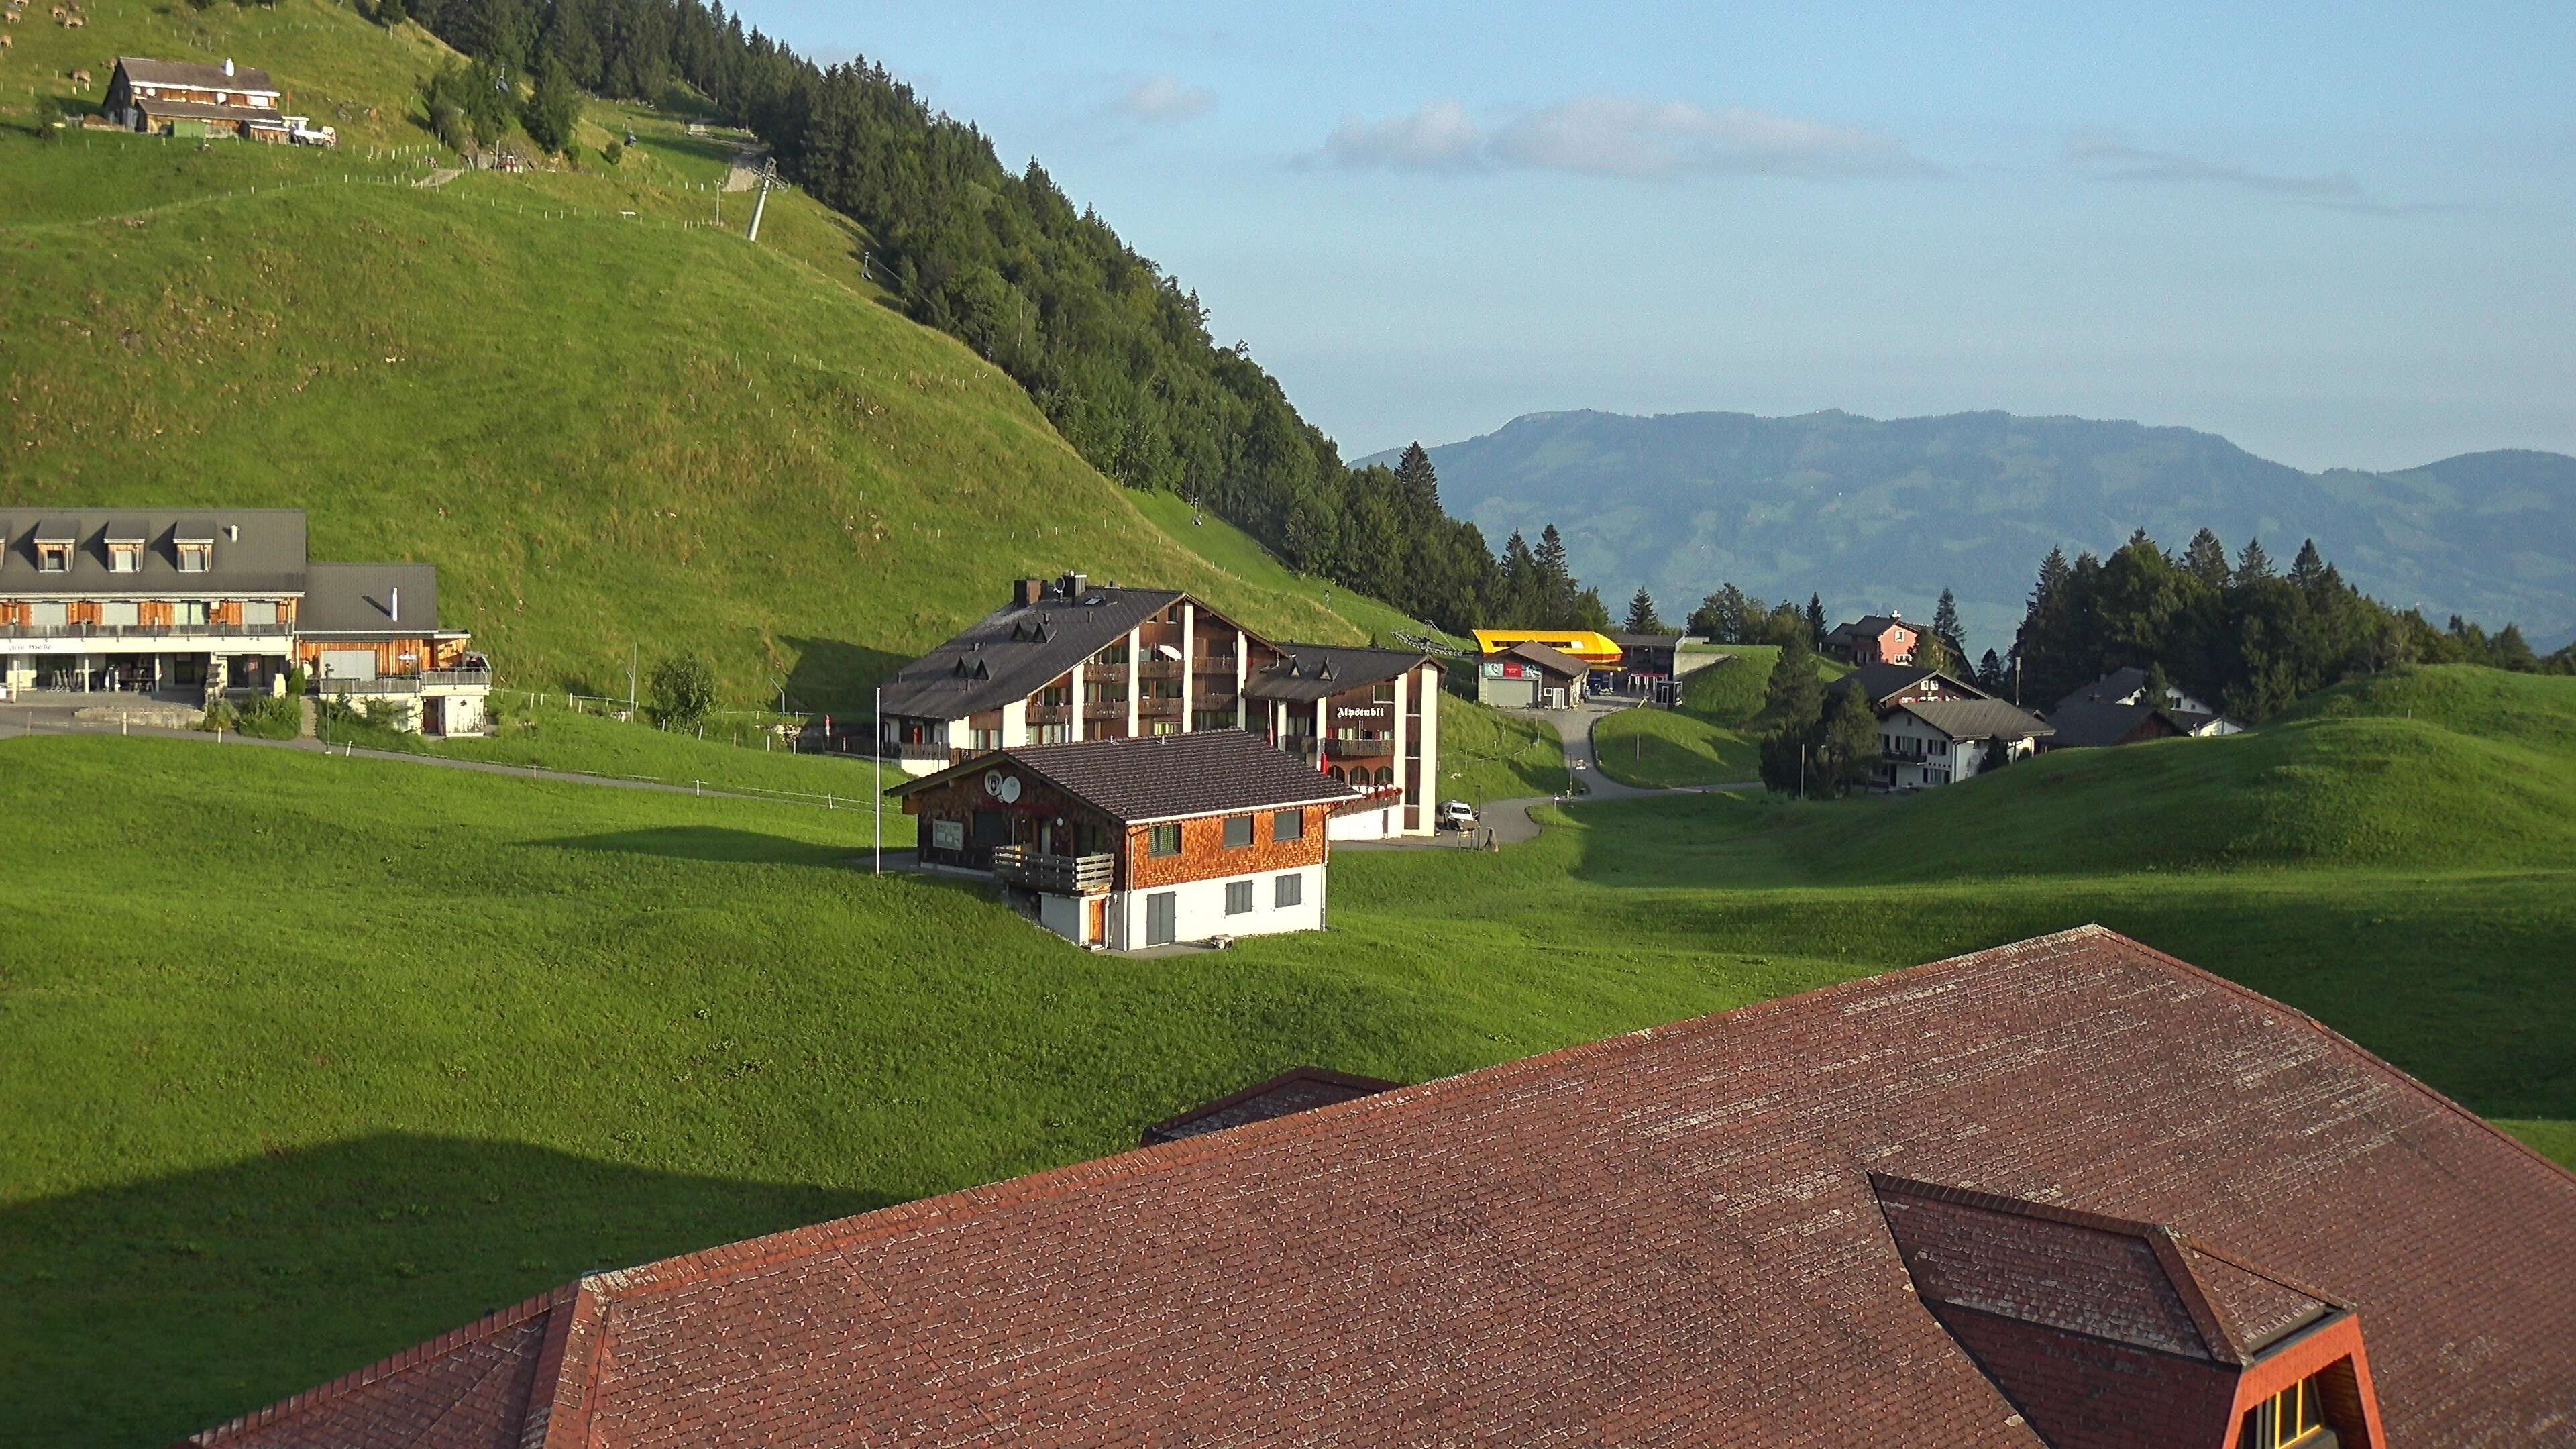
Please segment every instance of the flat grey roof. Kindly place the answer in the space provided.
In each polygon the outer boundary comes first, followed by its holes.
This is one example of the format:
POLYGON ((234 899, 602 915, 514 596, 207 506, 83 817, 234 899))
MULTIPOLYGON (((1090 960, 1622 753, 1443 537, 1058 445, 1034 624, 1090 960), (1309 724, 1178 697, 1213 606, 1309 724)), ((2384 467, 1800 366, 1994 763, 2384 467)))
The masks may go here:
POLYGON ((349 637, 408 637, 435 632, 438 618, 437 572, 434 565, 415 563, 315 563, 309 569, 310 586, 298 625, 298 634, 349 637))

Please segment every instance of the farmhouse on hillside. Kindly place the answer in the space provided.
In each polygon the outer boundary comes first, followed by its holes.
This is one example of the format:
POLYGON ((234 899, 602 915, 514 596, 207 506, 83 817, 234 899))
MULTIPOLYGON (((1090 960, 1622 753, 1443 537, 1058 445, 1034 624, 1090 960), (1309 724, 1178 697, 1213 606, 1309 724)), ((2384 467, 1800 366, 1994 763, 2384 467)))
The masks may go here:
POLYGON ((2090 927, 619 1271, 593 1273, 189 1441, 206 1449, 401 1442, 422 1449, 759 1443, 784 1449, 847 1445, 1828 1445, 1873 1439, 1925 1449, 2384 1449, 2434 1445, 2563 1446, 2576 1419, 2576 1177, 2302 1013, 2097 927, 2090 927))
POLYGON ((1910 663, 1923 630, 1895 615, 1871 615, 1833 627, 1825 636, 1820 647, 1827 656, 1855 665, 1910 663))
POLYGON ((1328 819, 1334 810, 1364 803, 1366 797, 1244 731, 1226 730, 1004 748, 888 790, 917 821, 923 863, 989 872, 1007 887, 1016 903, 1044 927, 1078 944, 1117 949, 1321 929, 1327 918, 1328 819))
POLYGON ((290 668, 305 668, 317 695, 381 701, 401 727, 437 734, 479 734, 492 675, 465 632, 440 627, 436 568, 426 565, 309 562, 303 510, 248 509, 212 511, 0 509, 0 683, 12 690, 129 691, 204 703, 225 693, 283 693, 290 668))
POLYGON ((129 56, 118 58, 102 102, 102 113, 112 123, 140 132, 185 137, 236 137, 279 143, 290 141, 290 129, 282 111, 285 98, 265 70, 237 67, 230 58, 217 65, 166 61, 129 56))
POLYGON ((1869 662, 1825 687, 1829 698, 1859 690, 1880 722, 1881 761, 1874 771, 1873 788, 1889 791, 1928 788, 1968 779, 1988 768, 1988 752, 2000 748, 2006 761, 2028 755, 2054 728, 2046 721, 1946 673, 1913 665, 1869 662))
POLYGON ((882 686, 880 732, 871 747, 912 774, 927 774, 989 751, 1018 746, 1244 729, 1376 798, 1378 808, 1338 819, 1337 838, 1430 833, 1438 778, 1438 665, 1423 653, 1272 642, 1180 591, 1097 586, 1077 572, 1057 580, 1017 579, 1008 604, 898 671, 882 686))

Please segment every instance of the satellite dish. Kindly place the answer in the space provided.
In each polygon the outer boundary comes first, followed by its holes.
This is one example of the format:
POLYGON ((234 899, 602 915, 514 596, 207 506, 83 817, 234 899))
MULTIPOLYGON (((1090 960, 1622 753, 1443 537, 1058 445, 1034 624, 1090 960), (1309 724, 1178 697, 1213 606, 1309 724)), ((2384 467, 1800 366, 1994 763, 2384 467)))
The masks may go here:
POLYGON ((1004 777, 1000 782, 999 797, 1005 804, 1014 803, 1020 798, 1022 791, 1021 782, 1015 777, 1004 777))
POLYGON ((989 771, 984 778, 984 787, 988 796, 1001 797, 1004 789, 1004 778, 1000 771, 989 771))

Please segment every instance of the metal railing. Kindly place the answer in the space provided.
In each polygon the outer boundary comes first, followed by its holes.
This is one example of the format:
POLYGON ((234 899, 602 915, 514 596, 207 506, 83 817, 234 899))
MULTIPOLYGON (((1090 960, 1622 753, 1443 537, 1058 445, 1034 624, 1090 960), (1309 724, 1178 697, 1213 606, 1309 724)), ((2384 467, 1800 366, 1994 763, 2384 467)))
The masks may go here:
POLYGON ((1105 854, 1074 856, 1038 853, 1021 845, 995 847, 992 852, 992 869, 998 879, 1053 894, 1094 895, 1107 894, 1115 884, 1116 856, 1105 854))
POLYGON ((69 622, 60 624, 0 624, 0 638, 31 639, 98 639, 193 637, 230 638, 289 638, 294 634, 292 624, 243 625, 214 623, 188 624, 115 625, 84 622, 69 622))
POLYGON ((492 682, 492 670, 486 669, 452 669, 423 671, 419 676, 424 685, 450 687, 489 686, 492 682))
POLYGON ((1369 739, 1333 738, 1325 741, 1325 753, 1340 757, 1379 756, 1390 756, 1394 754, 1396 742, 1391 738, 1369 739))
POLYGON ((379 696, 420 693, 423 679, 415 675, 368 678, 323 678, 312 681, 311 688, 314 693, 324 695, 362 695, 379 696))

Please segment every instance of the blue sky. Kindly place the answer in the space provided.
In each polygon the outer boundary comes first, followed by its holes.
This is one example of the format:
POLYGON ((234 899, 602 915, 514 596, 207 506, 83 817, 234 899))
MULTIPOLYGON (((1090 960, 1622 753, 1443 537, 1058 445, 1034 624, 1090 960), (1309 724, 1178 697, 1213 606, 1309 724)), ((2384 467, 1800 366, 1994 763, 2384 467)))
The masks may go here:
POLYGON ((1013 167, 1030 156, 1203 298, 1220 343, 1243 339, 1348 455, 1487 432, 1522 411, 1847 410, 1885 417, 1989 407, 2197 426, 2297 466, 2400 467, 2493 446, 2576 450, 2576 203, 2576 5, 2032 5, 1236 6, 1207 4, 854 6, 822 0, 747 0, 746 20, 826 60, 863 54, 915 83, 933 105, 979 125, 1013 167))

